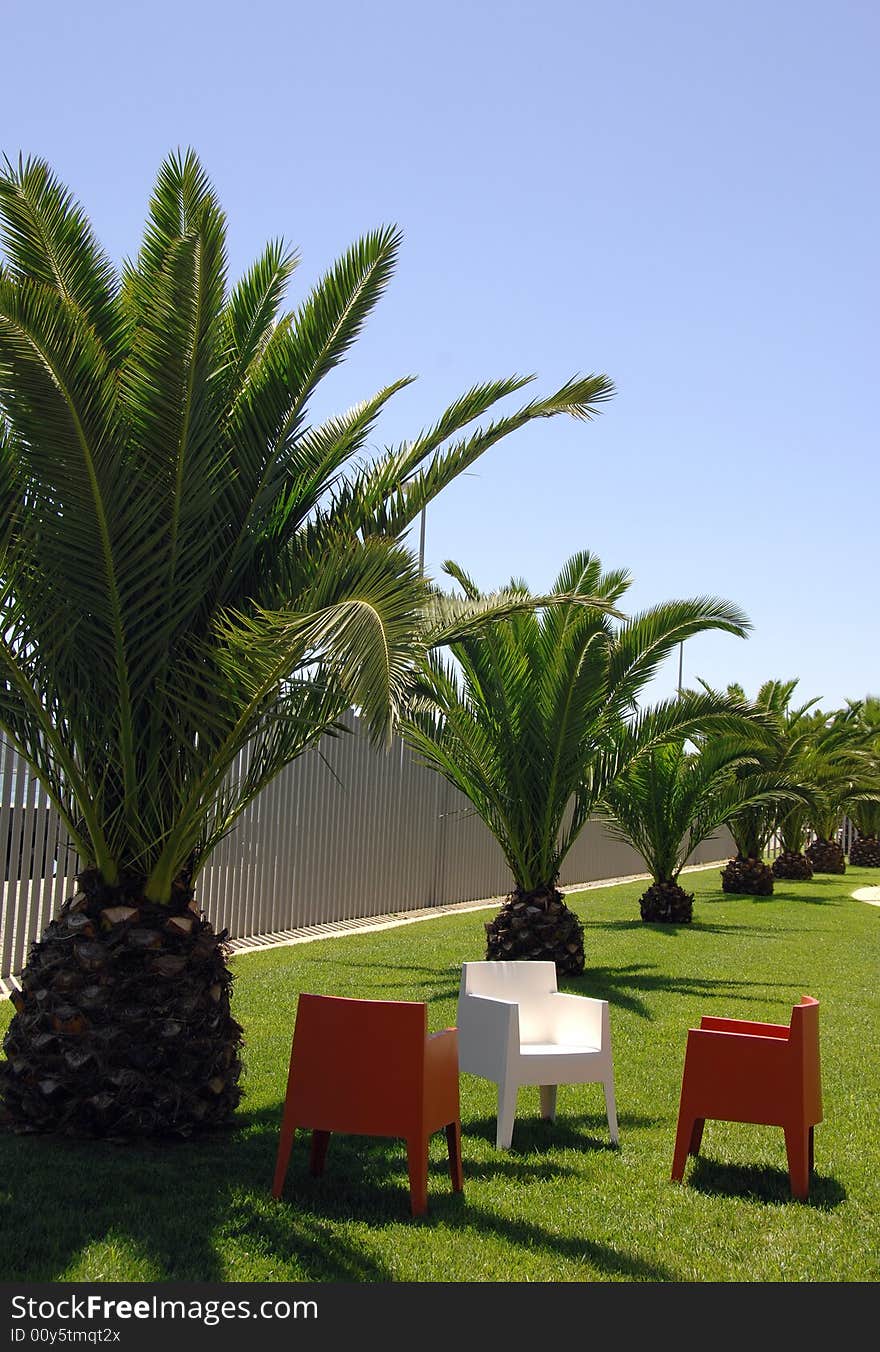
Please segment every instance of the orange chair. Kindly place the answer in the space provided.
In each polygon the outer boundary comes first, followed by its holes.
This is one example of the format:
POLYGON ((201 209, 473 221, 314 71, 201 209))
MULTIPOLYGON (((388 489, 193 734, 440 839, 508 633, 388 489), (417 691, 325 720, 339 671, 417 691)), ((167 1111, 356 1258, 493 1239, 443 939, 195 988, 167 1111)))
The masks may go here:
POLYGON ((445 1127, 453 1191, 463 1190, 457 1036, 455 1028, 428 1036, 426 1003, 363 1000, 304 994, 299 999, 273 1188, 276 1199, 282 1193, 295 1132, 299 1127, 312 1131, 311 1173, 322 1174, 331 1131, 406 1138, 412 1215, 417 1216, 427 1212, 428 1136, 445 1127))
POLYGON ((700 1030, 690 1029, 688 1036, 672 1174, 672 1180, 682 1181, 688 1154, 698 1155, 706 1118, 780 1126, 784 1129, 792 1194, 799 1199, 807 1199, 814 1152, 814 1126, 822 1120, 819 1043, 818 1001, 805 995, 792 1011, 790 1026, 708 1017, 702 1018, 700 1030))

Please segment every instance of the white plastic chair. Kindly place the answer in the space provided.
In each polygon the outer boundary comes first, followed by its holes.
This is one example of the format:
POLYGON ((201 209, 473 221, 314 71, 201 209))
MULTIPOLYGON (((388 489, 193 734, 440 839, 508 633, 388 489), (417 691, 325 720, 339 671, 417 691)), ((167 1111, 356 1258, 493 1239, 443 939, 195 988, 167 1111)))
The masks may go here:
POLYGON ((518 1090, 521 1085, 540 1085, 541 1113, 546 1120, 555 1121, 558 1084, 602 1083, 611 1140, 616 1146, 619 1139, 615 1097, 608 1001, 558 992, 555 964, 551 961, 488 961, 463 964, 457 1017, 460 1069, 494 1081, 498 1085, 497 1148, 505 1149, 511 1146, 518 1090))

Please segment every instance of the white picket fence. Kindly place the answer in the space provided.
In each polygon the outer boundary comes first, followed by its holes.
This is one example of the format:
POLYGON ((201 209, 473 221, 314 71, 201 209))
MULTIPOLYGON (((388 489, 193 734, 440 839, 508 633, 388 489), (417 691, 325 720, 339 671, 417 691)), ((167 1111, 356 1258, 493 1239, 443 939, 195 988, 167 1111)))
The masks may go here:
MULTIPOLYGON (((308 753, 287 767, 244 813, 200 875, 197 894, 214 925, 237 939, 502 895, 511 887, 510 873, 494 839, 458 792, 419 762, 398 738, 387 753, 375 751, 349 714, 349 735, 323 739, 319 753, 308 753)), ((7 841, 6 877, 0 921, 0 982, 5 988, 23 967, 30 947, 73 888, 77 862, 57 813, 10 746, 0 743, 0 847, 7 841)), ((642 873, 645 864, 629 846, 611 837, 599 822, 589 822, 566 859, 561 883, 568 885, 642 873)), ((726 832, 696 848, 692 862, 700 863, 728 857, 731 842, 726 832)))

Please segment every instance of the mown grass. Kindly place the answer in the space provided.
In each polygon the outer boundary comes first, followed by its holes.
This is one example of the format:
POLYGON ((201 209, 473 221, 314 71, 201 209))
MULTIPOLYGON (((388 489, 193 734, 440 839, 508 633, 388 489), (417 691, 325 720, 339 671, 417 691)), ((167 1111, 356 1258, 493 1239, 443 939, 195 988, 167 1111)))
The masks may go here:
POLYGON ((512 1151, 494 1150, 494 1087, 471 1076, 462 1076, 465 1193, 450 1194, 442 1134, 431 1143, 430 1216, 414 1224, 409 1218, 405 1156, 399 1142, 334 1137, 323 1179, 308 1176, 305 1138, 299 1137, 282 1202, 269 1196, 296 998, 300 990, 427 1001, 432 1029, 454 1023, 460 962, 481 957, 482 913, 466 913, 376 933, 356 935, 238 957, 235 1007, 247 1036, 246 1096, 233 1131, 201 1143, 167 1147, 127 1148, 0 1134, 0 1277, 5 1280, 470 1281, 844 1281, 877 1279, 880 1202, 878 1177, 877 936, 880 909, 850 899, 853 888, 878 881, 869 870, 851 869, 844 877, 781 885, 771 900, 724 897, 716 870, 690 875, 697 897, 693 927, 646 927, 638 919, 639 883, 583 892, 574 903, 586 926, 588 971, 568 988, 610 1000, 622 1148, 610 1149, 599 1086, 562 1088, 556 1125, 540 1121, 537 1090, 522 1092, 512 1151), (820 997, 825 1120, 816 1133, 816 1167, 809 1204, 790 1201, 781 1130, 708 1122, 701 1160, 689 1166, 685 1188, 670 1183, 669 1174, 686 1031, 704 1012, 787 1022, 790 1008, 803 992, 820 997))

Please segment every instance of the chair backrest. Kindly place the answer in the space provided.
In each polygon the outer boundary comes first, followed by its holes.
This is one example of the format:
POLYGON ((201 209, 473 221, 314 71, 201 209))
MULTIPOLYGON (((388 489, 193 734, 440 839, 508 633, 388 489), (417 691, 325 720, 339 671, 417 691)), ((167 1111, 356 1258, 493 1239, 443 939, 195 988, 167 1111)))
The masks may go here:
POLYGON ((551 961, 482 961, 462 964, 461 995, 480 995, 516 1002, 519 1007, 519 1030, 522 1044, 549 1041, 552 1025, 548 1018, 547 996, 557 992, 557 976, 555 963, 551 961))
POLYGON ((427 1031, 427 1005, 422 1002, 373 1001, 302 993, 299 998, 291 1061, 291 1086, 298 1097, 329 1122, 363 1122, 364 1126, 350 1125, 347 1130, 371 1132, 374 1115, 371 1105, 382 1105, 382 1116, 397 1109, 415 1112, 422 1099, 427 1031))
POLYGON ((461 994, 476 994, 517 1001, 533 996, 543 996, 557 991, 557 978, 555 962, 550 961, 483 961, 463 963, 461 994))
POLYGON ((820 1122, 822 1115, 819 1034, 819 1001, 813 997, 802 996, 799 1004, 793 1007, 791 1019, 789 1040, 793 1055, 798 1058, 799 1071, 802 1081, 802 1090, 805 1110, 810 1118, 820 1122))

